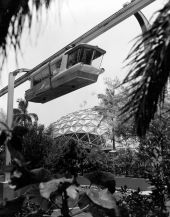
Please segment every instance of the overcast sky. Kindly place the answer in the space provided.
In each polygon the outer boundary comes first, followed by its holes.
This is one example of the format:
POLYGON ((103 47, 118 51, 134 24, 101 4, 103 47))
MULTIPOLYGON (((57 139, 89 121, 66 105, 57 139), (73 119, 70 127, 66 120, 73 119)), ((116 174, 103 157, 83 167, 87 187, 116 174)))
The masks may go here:
MULTIPOLYGON (((27 68, 31 69, 72 41, 111 15, 122 7, 123 3, 127 2, 127 0, 56 0, 52 6, 49 14, 43 13, 43 20, 40 27, 35 21, 30 35, 26 30, 22 42, 22 56, 19 54, 18 61, 18 66, 16 66, 14 53, 10 52, 7 63, 4 68, 1 79, 1 88, 7 85, 8 79, 7 73, 18 68, 27 68)), ((142 32, 135 18, 132 16, 100 36, 94 40, 90 42, 90 44, 97 45, 107 51, 103 60, 102 67, 105 68, 105 72, 99 77, 97 83, 90 85, 44 104, 29 103, 29 111, 38 114, 39 118, 39 123, 48 125, 63 116, 67 114, 78 110, 92 107, 98 104, 97 94, 104 92, 104 79, 109 77, 113 79, 117 76, 120 80, 126 75, 127 71, 124 61, 133 44, 132 40, 142 32)), ((142 11, 149 20, 154 12, 162 8, 166 1, 164 0, 157 0, 142 10, 142 11)), ((29 89, 29 82, 27 82, 15 89, 14 102, 14 107, 17 107, 16 99, 24 97, 25 90, 29 89)), ((3 108, 6 113, 7 105, 7 96, 0 97, 0 108, 3 108)))

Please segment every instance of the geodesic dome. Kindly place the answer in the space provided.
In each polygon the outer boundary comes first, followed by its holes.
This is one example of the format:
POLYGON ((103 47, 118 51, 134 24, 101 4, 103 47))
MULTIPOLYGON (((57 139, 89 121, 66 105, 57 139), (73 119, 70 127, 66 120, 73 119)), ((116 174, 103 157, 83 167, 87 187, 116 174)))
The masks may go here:
POLYGON ((58 139, 62 137, 72 137, 78 140, 80 140, 89 144, 94 145, 104 145, 106 139, 104 138, 108 137, 108 124, 105 122, 100 120, 103 118, 93 109, 87 109, 83 110, 77 111, 60 118, 60 119, 53 123, 53 130, 54 128, 53 135, 54 139, 58 139))

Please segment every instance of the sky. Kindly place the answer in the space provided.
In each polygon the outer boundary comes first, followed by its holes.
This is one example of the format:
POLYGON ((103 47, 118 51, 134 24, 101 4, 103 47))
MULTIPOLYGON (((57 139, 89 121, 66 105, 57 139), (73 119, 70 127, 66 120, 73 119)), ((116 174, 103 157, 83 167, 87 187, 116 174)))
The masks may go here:
MULTIPOLYGON (((54 0, 54 1, 47 15, 45 11, 42 11, 42 19, 41 23, 36 20, 34 20, 31 33, 28 33, 27 25, 21 42, 22 54, 18 54, 18 65, 16 65, 15 57, 15 53, 11 51, 9 53, 7 62, 4 67, 1 77, 0 89, 8 84, 8 73, 18 68, 26 68, 31 69, 83 34, 108 17, 120 9, 127 0, 54 0)), ((141 33, 141 29, 133 15, 131 17, 109 30, 89 43, 90 44, 98 46, 107 51, 103 59, 102 66, 105 70, 105 72, 99 76, 98 81, 94 84, 85 87, 53 100, 44 104, 29 103, 28 111, 36 113, 39 118, 39 123, 47 126, 57 120, 61 117, 78 110, 89 108, 98 105, 99 101, 96 94, 104 93, 106 87, 104 83, 105 79, 109 78, 113 79, 116 77, 121 80, 124 78, 128 71, 125 60, 134 43, 134 38, 141 33)), ((152 22, 155 19, 152 16, 155 12, 162 8, 166 1, 167 0, 157 0, 142 10, 145 16, 152 22)), ((30 86, 29 82, 25 82, 14 90, 14 107, 17 107, 17 98, 24 98, 25 92, 30 86)), ((0 98, 0 109, 2 108, 6 114, 7 110, 7 95, 0 98)))

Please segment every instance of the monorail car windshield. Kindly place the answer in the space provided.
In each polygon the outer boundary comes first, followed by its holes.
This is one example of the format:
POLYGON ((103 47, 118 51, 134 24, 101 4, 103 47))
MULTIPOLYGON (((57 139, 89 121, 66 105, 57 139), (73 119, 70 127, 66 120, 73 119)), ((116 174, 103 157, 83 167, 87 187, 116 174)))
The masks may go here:
POLYGON ((75 49, 70 50, 67 52, 68 56, 67 67, 68 68, 76 64, 81 62, 81 63, 89 65, 93 65, 92 62, 94 60, 100 57, 102 57, 101 54, 102 52, 103 54, 103 50, 97 47, 95 47, 95 48, 88 45, 83 45, 85 46, 79 45, 74 48, 75 49))
POLYGON ((103 72, 103 69, 99 67, 101 67, 102 57, 106 52, 102 49, 96 46, 85 44, 80 44, 65 52, 63 55, 57 57, 43 66, 32 74, 30 78, 31 82, 31 86, 29 90, 26 91, 25 96, 26 100, 39 103, 44 103, 61 96, 83 87, 93 83, 97 81, 99 74, 103 72))

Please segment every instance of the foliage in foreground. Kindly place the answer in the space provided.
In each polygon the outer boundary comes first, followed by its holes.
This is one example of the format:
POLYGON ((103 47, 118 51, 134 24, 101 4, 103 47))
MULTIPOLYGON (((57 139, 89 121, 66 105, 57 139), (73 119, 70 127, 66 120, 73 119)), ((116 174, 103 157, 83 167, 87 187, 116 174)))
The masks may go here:
MULTIPOLYGON (((158 217, 168 216, 166 209, 166 202, 170 199, 168 199, 170 184, 166 181, 170 179, 163 176, 162 163, 159 154, 153 156, 153 168, 155 168, 150 179, 151 183, 154 187, 153 192, 150 196, 144 196, 137 192, 129 194, 126 190, 122 188, 121 196, 117 200, 117 193, 115 193, 115 182, 114 177, 111 173, 99 171, 88 173, 84 173, 84 177, 91 183, 99 188, 83 188, 81 187, 74 170, 70 172, 74 174, 57 174, 61 178, 56 178, 51 174, 49 170, 43 168, 33 169, 29 170, 23 155, 18 148, 23 142, 23 136, 26 132, 24 127, 19 127, 23 134, 20 133, 19 137, 10 134, 10 132, 1 135, 1 144, 5 142, 8 136, 8 140, 7 144, 12 157, 12 163, 10 171, 11 173, 11 178, 9 185, 16 190, 24 188, 25 193, 14 200, 6 202, 6 205, 1 207, 0 214, 5 217, 14 216, 14 213, 21 217, 32 216, 36 216, 40 217, 44 215, 50 216, 54 208, 57 208, 61 210, 61 216, 68 217, 73 215, 70 211, 69 207, 79 206, 80 212, 89 212, 95 217, 116 216, 129 217, 127 216, 135 217, 139 216, 144 217, 149 217, 153 216, 158 217), (14 146, 16 140, 18 144, 14 146)), ((69 157, 69 163, 72 164, 71 159, 69 157)))
MULTIPOLYGON (((34 127, 34 134, 31 127, 29 132, 21 126, 14 128, 13 132, 5 131, 1 134, 0 141, 2 145, 8 136, 8 140, 7 144, 13 160, 11 167, 11 182, 9 183, 15 190, 24 188, 25 193, 13 201, 8 201, 0 210, 0 214, 6 216, 14 216, 14 213, 21 213, 17 216, 37 216, 41 217, 45 214, 50 216, 53 210, 57 208, 61 210, 61 215, 69 217, 73 215, 68 208, 78 206, 80 211, 90 213, 95 217, 99 216, 103 217, 108 216, 154 217, 164 217, 169 216, 165 205, 169 203, 170 188, 169 175, 169 143, 170 139, 169 128, 169 117, 164 109, 162 116, 157 117, 151 126, 150 130, 147 134, 146 139, 140 140, 140 146, 135 158, 126 153, 121 155, 125 161, 129 160, 129 166, 127 172, 131 166, 131 163, 135 160, 134 165, 138 163, 146 161, 146 166, 144 172, 152 187, 152 194, 148 196, 140 194, 142 192, 130 192, 124 188, 121 189, 121 193, 117 199, 117 192, 115 192, 115 183, 113 174, 107 172, 110 166, 104 161, 105 157, 94 150, 91 155, 87 147, 83 150, 83 144, 72 141, 63 140, 60 144, 53 144, 48 151, 49 159, 47 168, 51 168, 51 172, 47 169, 41 168, 36 169, 28 164, 28 160, 27 155, 23 153, 23 147, 29 146, 28 150, 32 150, 31 141, 31 134, 39 144, 43 129, 34 127), (77 177, 78 172, 82 172, 85 178, 93 185, 98 186, 97 190, 93 188, 82 188, 77 177), (14 204, 18 201, 22 201, 13 210, 14 204), (29 136, 26 141, 23 137, 29 136), (104 162, 106 167, 102 167, 104 162), (55 172, 55 176, 50 173, 55 172), (11 210, 11 213, 7 212, 7 210, 11 210), (135 161, 140 159, 140 162, 135 161), (99 163, 102 159, 102 164, 99 163)), ((121 161, 116 163, 120 165, 121 161)), ((45 164, 39 164, 40 167, 45 164)), ((126 163, 124 166, 128 166, 126 163)))
POLYGON ((158 15, 154 22, 151 26, 139 39, 134 46, 130 54, 127 58, 129 61, 128 66, 130 66, 130 70, 123 83, 128 83, 130 92, 129 93, 129 100, 123 108, 122 113, 127 115, 129 118, 133 116, 135 120, 136 129, 138 136, 144 136, 149 128, 149 124, 154 118, 155 113, 159 110, 159 106, 163 103, 165 98, 170 76, 170 61, 169 63, 170 53, 170 1, 168 1, 164 7, 158 12, 158 15))
POLYGON ((0 53, 1 59, 0 64, 0 68, 1 70, 4 62, 4 61, 8 54, 7 49, 8 46, 12 46, 16 52, 21 49, 20 44, 21 38, 25 24, 27 24, 29 29, 31 29, 33 17, 33 14, 36 14, 38 19, 40 17, 43 6, 47 9, 48 9, 52 0, 24 0, 20 1, 6 0, 1 0, 0 3, 0 33, 1 31, 0 38, 0 53))
POLYGON ((169 215, 167 211, 165 206, 161 209, 157 202, 155 201, 154 194, 144 195, 139 191, 130 191, 125 188, 121 188, 123 189, 116 195, 119 195, 118 203, 120 207, 125 208, 128 210, 129 216, 134 217, 168 217, 169 215))
POLYGON ((71 216, 69 209, 69 206, 79 206, 81 212, 90 212, 94 216, 106 216, 119 216, 120 210, 116 203, 116 201, 112 194, 115 190, 115 184, 114 177, 111 173, 99 171, 94 177, 94 172, 92 173, 84 174, 91 184, 99 185, 104 189, 97 190, 92 188, 86 189, 82 189, 78 181, 75 171, 71 171, 72 174, 58 174, 62 178, 56 178, 52 176, 49 170, 43 168, 33 169, 30 170, 21 151, 21 147, 23 142, 23 137, 27 131, 24 127, 18 126, 17 129, 18 134, 12 134, 8 131, 4 131, 3 137, 0 138, 2 145, 6 140, 7 145, 11 155, 12 161, 11 167, 9 168, 11 175, 10 179, 9 186, 16 190, 24 188, 24 194, 17 198, 17 200, 8 201, 5 206, 0 209, 1 216, 12 216, 18 212, 20 216, 42 216, 49 213, 49 209, 52 209, 52 206, 61 210, 61 215, 67 217, 71 216), (39 201, 39 207, 35 212, 31 209, 30 213, 27 215, 24 214, 28 207, 23 211, 23 201, 18 203, 22 197, 33 199, 37 202, 39 201), (46 200, 46 206, 42 206, 42 200, 46 200), (11 208, 9 209, 9 204, 11 204, 11 208), (7 215, 6 214, 7 209, 9 210, 7 215), (17 203, 17 206, 13 205, 17 203), (100 213, 98 211, 100 209, 100 213))

